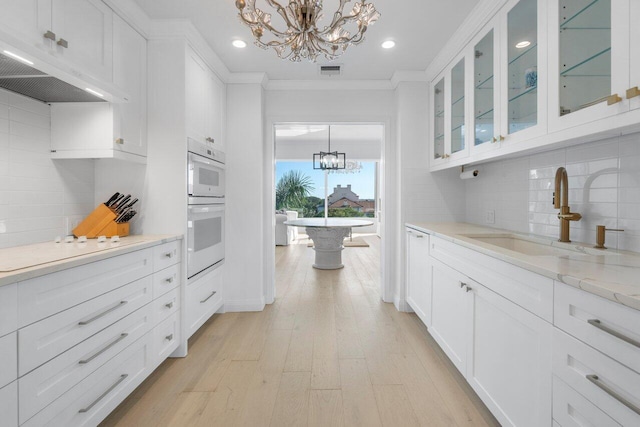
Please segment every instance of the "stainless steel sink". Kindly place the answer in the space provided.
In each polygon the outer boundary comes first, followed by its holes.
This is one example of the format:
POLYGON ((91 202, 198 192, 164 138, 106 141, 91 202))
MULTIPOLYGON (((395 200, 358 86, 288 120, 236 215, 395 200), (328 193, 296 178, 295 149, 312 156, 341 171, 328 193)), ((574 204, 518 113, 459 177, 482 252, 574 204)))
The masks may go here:
POLYGON ((484 243, 526 255, 533 256, 548 256, 577 255, 586 254, 579 250, 568 247, 559 247, 557 242, 515 234, 462 234, 461 236, 468 238, 474 241, 484 243))

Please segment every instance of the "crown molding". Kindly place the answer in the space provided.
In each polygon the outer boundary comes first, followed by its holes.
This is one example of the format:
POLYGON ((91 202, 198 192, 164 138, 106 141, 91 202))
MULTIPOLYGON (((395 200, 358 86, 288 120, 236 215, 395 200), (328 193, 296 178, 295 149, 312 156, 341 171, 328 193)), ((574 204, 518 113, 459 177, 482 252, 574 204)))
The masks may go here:
POLYGON ((427 80, 432 81, 451 61, 455 56, 459 54, 462 50, 490 20, 506 4, 508 0, 480 0, 471 12, 427 68, 426 72, 427 80))
POLYGON ((396 89, 398 85, 402 82, 428 82, 427 76, 425 71, 395 71, 390 81, 393 89, 396 89))
POLYGON ((229 81, 231 74, 229 70, 219 57, 208 44, 190 21, 185 19, 169 19, 165 20, 162 19, 158 20, 152 20, 149 35, 149 40, 157 40, 181 38, 186 40, 189 45, 198 53, 216 75, 225 83, 229 81))
POLYGON ((261 85, 265 90, 270 82, 266 73, 231 73, 228 80, 227 84, 257 84, 261 85))
POLYGON ((339 90, 343 91, 352 90, 394 90, 390 80, 303 80, 269 80, 266 89, 274 91, 277 90, 301 90, 316 91, 339 90))
POLYGON ((119 16, 124 20, 145 38, 149 37, 151 24, 151 20, 141 8, 139 5, 132 0, 103 0, 105 4, 109 7, 119 16))

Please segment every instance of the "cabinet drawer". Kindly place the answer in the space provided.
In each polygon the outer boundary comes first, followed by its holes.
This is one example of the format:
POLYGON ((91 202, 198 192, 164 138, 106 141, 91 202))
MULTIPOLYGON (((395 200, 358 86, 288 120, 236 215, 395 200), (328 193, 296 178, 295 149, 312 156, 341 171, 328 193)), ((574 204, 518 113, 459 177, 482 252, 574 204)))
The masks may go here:
POLYGON ((179 240, 160 245, 153 248, 153 269, 155 272, 159 271, 179 262, 180 260, 180 254, 179 245, 181 241, 179 240))
POLYGON ((2 417, 0 423, 4 427, 18 427, 18 390, 17 381, 16 381, 0 389, 0 413, 2 417))
POLYGON ((553 322, 553 300, 554 284, 553 280, 465 247, 436 237, 432 237, 430 252, 431 256, 441 261, 502 296, 549 322, 553 322))
POLYGON ((556 282, 554 323, 558 327, 634 370, 640 373, 640 311, 635 310, 586 292, 561 283, 556 282))
POLYGON ((554 327, 553 354, 553 373, 575 390, 617 422, 625 426, 635 426, 640 425, 640 375, 594 349, 554 327))
POLYGON ((151 276, 146 277, 55 315, 43 321, 31 325, 20 330, 18 335, 19 357, 19 376, 22 376, 61 353, 81 342, 127 315, 133 312, 151 301, 151 276))
POLYGON ((138 310, 26 375, 19 380, 19 419, 24 422, 33 416, 123 350, 146 334, 152 329, 151 320, 151 305, 149 304, 138 310))
POLYGON ((19 314, 19 326, 23 327, 118 288, 148 275, 152 274, 151 249, 142 250, 54 273, 25 281, 20 282, 18 292, 19 314))
POLYGON ((0 338, 0 388, 17 379, 17 332, 15 332, 0 338))
POLYGON ((45 425, 58 426, 96 426, 101 421, 142 382, 149 372, 150 343, 149 333, 124 350, 63 395, 22 425, 32 427, 45 425))
POLYGON ((180 288, 175 288, 175 289, 155 299, 151 304, 153 313, 152 316, 153 326, 157 325, 162 322, 168 317, 179 310, 180 304, 180 288))
POLYGON ((179 336, 180 332, 179 313, 174 313, 173 315, 157 326, 153 331, 153 343, 152 347, 153 353, 154 367, 162 363, 179 345, 179 336))
POLYGON ((186 291, 186 313, 188 338, 204 324, 222 305, 222 266, 188 284, 186 291))
POLYGON ((156 298, 179 286, 180 282, 180 262, 153 274, 153 298, 156 298))
POLYGON ((564 427, 586 427, 590 426, 607 427, 620 427, 620 424, 617 423, 593 404, 558 378, 554 376, 553 381, 553 419, 560 425, 564 427))
POLYGON ((18 297, 17 284, 13 284, 4 286, 0 286, 0 336, 2 336, 12 332, 18 329, 18 297))

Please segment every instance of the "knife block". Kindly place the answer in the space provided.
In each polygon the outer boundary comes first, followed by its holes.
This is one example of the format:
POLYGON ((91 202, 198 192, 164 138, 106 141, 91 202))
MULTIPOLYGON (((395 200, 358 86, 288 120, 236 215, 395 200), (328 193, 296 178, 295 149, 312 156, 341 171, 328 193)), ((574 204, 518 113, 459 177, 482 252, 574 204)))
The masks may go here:
POLYGON ((104 204, 100 204, 97 208, 86 217, 79 225, 72 230, 75 237, 84 236, 88 238, 96 238, 99 236, 111 237, 117 235, 122 237, 129 235, 129 223, 117 223, 114 221, 118 215, 104 204))

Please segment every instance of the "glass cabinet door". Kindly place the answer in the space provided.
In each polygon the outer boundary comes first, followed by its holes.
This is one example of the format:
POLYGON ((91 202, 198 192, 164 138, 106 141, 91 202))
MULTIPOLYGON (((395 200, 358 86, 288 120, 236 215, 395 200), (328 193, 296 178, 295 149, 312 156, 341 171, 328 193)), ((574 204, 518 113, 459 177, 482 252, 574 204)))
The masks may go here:
POLYGON ((507 21, 507 59, 508 63, 507 74, 508 85, 507 126, 508 135, 538 125, 538 25, 538 0, 521 0, 508 12, 507 21))
POLYGON ((465 104, 465 63, 463 58, 451 69, 451 154, 457 153, 465 149, 465 104))
POLYGON ((474 47, 474 123, 475 121, 473 145, 476 147, 491 141, 495 134, 494 129, 495 105, 494 106, 495 84, 494 53, 494 30, 490 30, 474 47))
POLYGON ((559 112, 560 116, 572 113, 607 100, 612 93, 611 80, 611 0, 559 0, 559 6, 559 79, 559 112))
POLYGON ((445 87, 444 76, 434 87, 433 91, 434 107, 433 111, 434 117, 434 130, 433 128, 434 146, 433 155, 434 159, 440 159, 444 158, 445 152, 445 87))

